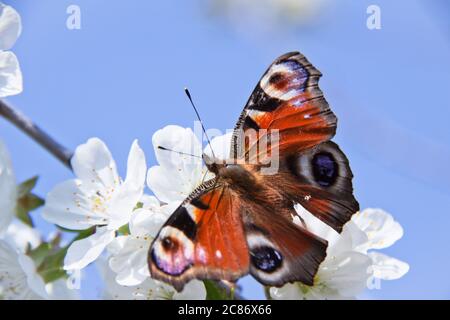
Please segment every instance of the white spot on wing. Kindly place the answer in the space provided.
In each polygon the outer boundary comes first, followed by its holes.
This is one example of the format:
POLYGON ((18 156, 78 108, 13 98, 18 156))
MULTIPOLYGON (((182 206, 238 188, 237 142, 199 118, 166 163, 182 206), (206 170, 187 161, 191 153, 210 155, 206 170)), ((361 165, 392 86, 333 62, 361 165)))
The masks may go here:
POLYGON ((207 262, 207 258, 205 249, 200 245, 198 245, 198 247, 196 249, 196 253, 198 258, 202 263, 206 263, 207 262))
POLYGON ((185 205, 185 207, 189 215, 194 222, 198 221, 196 220, 195 211, 194 212, 195 208, 195 207, 189 204, 185 205))

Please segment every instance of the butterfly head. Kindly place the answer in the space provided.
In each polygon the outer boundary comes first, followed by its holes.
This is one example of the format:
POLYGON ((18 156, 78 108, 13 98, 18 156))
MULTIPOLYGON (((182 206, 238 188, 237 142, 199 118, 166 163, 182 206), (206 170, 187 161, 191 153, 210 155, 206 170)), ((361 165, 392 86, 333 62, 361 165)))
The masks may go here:
POLYGON ((217 176, 219 176, 220 171, 227 167, 227 165, 224 160, 217 159, 208 155, 204 153, 202 156, 204 162, 208 170, 213 173, 217 176))

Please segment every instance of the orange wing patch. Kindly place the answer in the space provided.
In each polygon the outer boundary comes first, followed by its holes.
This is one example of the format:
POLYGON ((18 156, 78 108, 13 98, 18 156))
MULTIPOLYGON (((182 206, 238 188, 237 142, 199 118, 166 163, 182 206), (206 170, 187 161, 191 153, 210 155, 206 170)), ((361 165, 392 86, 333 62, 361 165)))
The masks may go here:
POLYGON ((280 107, 271 112, 260 112, 250 113, 249 115, 258 125, 262 129, 267 129, 267 131, 262 133, 258 138, 256 143, 248 146, 248 153, 253 154, 250 148, 254 148, 263 141, 268 134, 271 134, 271 130, 278 130, 279 138, 278 146, 280 151, 286 151, 293 150, 297 151, 307 149, 330 139, 335 134, 335 122, 334 115, 328 110, 324 111, 322 107, 325 101, 322 96, 320 99, 312 100, 305 103, 298 107, 295 106, 295 101, 300 98, 294 98, 293 101, 288 101, 280 105, 280 107))
POLYGON ((213 187, 183 204, 176 210, 162 228, 152 244, 149 254, 149 267, 152 277, 172 284, 178 291, 182 290, 186 282, 192 279, 209 279, 235 281, 249 272, 249 254, 240 213, 240 202, 238 197, 233 197, 231 190, 225 187, 213 187))
POLYGON ((240 276, 243 272, 248 270, 249 258, 242 222, 239 212, 239 201, 232 199, 232 195, 225 187, 224 189, 212 191, 200 197, 201 202, 210 208, 206 210, 195 208, 195 217, 198 217, 198 229, 195 250, 195 264, 207 266, 209 270, 215 274, 219 274, 222 279, 234 280, 240 276))

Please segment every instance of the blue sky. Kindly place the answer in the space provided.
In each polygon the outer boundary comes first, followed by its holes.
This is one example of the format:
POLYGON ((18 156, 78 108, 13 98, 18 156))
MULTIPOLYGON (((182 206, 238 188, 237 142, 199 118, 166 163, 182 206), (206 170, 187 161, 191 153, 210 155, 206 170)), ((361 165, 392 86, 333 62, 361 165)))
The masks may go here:
MULTIPOLYGON (((449 6, 445 1, 389 0, 363 1, 340 0, 330 3, 312 24, 305 26, 260 28, 249 25, 243 33, 222 19, 210 15, 205 8, 206 0, 190 1, 22 0, 5 2, 19 10, 23 21, 23 33, 13 50, 19 58, 24 76, 24 93, 9 100, 62 143, 72 149, 96 135, 108 144, 120 168, 124 173, 127 154, 133 139, 138 138, 147 155, 149 165, 155 165, 150 137, 156 130, 168 124, 192 126, 195 116, 184 95, 183 88, 189 86, 207 128, 231 129, 260 75, 274 58, 288 51, 299 50, 322 71, 321 87, 339 119, 338 133, 335 139, 345 151, 352 165, 356 195, 362 207, 380 207, 390 212, 405 228, 405 237, 384 252, 410 263, 411 270, 402 280, 382 283, 382 290, 366 291, 367 298, 450 298, 450 257, 447 234, 450 223, 450 130, 448 125, 450 94, 450 43, 449 6), (372 3, 381 7, 382 29, 369 31, 366 27, 366 9, 372 3), (82 15, 82 30, 68 30, 65 26, 69 4, 79 4, 82 15)), ((57 183, 72 177, 70 172, 23 134, 0 119, 0 136, 9 147, 19 181, 40 174, 37 193, 44 195, 57 183)), ((93 298, 101 291, 94 268, 89 268, 82 289, 84 296, 93 298)), ((244 293, 249 297, 262 297, 260 287, 249 278, 243 281, 244 293)), ((38 210, 33 215, 42 231, 51 230, 51 226, 40 219, 38 210)))

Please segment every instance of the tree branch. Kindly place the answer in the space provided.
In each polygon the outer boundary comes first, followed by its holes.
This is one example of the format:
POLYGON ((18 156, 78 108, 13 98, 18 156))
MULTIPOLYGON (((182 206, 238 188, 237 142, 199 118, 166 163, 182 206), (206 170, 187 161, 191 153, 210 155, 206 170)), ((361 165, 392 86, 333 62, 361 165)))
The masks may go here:
POLYGON ((70 160, 73 154, 73 153, 57 142, 41 129, 36 125, 27 117, 4 100, 0 100, 0 115, 15 125, 19 129, 25 133, 59 160, 67 167, 71 170, 70 160))

